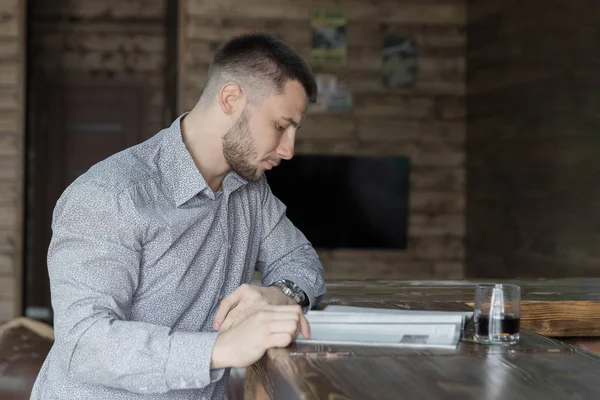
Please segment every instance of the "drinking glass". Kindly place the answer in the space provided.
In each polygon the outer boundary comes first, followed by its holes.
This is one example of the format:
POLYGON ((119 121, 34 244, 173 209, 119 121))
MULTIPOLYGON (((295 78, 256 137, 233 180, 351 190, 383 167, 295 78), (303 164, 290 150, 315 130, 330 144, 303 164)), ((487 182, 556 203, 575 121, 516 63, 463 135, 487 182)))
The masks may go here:
POLYGON ((475 331, 474 340, 479 343, 486 344, 514 344, 518 343, 520 334, 520 309, 521 291, 519 286, 511 284, 477 284, 475 292, 475 304, 474 317, 475 331))

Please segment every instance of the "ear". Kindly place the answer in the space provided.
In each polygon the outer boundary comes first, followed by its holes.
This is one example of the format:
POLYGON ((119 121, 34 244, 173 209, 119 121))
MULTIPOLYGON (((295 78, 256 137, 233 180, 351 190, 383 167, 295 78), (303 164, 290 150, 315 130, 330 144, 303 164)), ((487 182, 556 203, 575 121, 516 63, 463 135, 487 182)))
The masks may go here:
POLYGON ((224 85, 219 94, 219 103, 223 111, 227 115, 231 115, 235 113, 236 109, 240 106, 243 94, 243 93, 239 85, 233 82, 231 82, 224 85))

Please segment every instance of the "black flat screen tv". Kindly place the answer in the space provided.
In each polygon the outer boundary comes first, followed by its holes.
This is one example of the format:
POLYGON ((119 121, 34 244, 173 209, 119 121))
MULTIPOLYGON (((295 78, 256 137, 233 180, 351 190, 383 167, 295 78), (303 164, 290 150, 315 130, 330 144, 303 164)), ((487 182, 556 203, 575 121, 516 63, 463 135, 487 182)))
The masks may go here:
POLYGON ((305 235, 315 248, 328 249, 406 249, 409 189, 409 159, 405 157, 326 155, 308 155, 298 154, 292 160, 284 161, 277 167, 265 173, 272 191, 287 207, 287 216, 305 235))

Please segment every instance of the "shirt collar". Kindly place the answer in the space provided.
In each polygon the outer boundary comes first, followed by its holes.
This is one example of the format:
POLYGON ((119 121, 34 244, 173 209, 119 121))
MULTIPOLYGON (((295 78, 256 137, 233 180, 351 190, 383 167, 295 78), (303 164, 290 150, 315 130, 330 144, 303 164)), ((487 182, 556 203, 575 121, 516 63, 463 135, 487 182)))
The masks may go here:
MULTIPOLYGON (((181 126, 181 120, 189 113, 187 112, 179 116, 166 131, 162 144, 163 149, 165 156, 160 158, 161 170, 168 186, 170 187, 177 207, 179 207, 203 191, 212 191, 198 169, 189 151, 183 141, 181 126)), ((229 171, 223 182, 223 189, 224 193, 230 193, 249 182, 233 171, 229 171)))
POLYGON ((233 170, 230 170, 225 177, 223 181, 223 188, 226 193, 231 193, 233 192, 242 186, 246 185, 249 182, 243 178, 233 170))

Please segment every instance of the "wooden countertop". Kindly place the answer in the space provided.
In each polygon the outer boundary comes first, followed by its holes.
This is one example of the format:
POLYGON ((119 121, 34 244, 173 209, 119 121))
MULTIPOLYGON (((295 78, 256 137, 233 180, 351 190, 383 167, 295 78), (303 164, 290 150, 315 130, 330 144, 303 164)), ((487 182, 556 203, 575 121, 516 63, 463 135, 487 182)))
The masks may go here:
POLYGON ((438 304, 441 308, 452 303, 459 303, 472 306, 474 301, 474 288, 477 283, 482 282, 514 283, 522 288, 521 315, 521 328, 547 336, 558 337, 581 337, 600 336, 600 279, 596 278, 575 279, 533 280, 467 280, 445 281, 343 281, 327 282, 328 292, 320 307, 330 304, 351 304, 375 307, 380 306, 399 308, 413 308, 417 309, 425 304, 438 304))
POLYGON ((266 398, 287 400, 304 399, 502 399, 543 400, 573 398, 590 399, 600 397, 600 380, 597 373, 600 368, 600 357, 552 339, 528 332, 522 332, 521 344, 509 347, 480 345, 472 342, 472 331, 460 344, 458 350, 377 349, 365 347, 356 347, 295 345, 285 349, 272 349, 254 367, 255 381, 262 385, 259 391, 266 398), (319 357, 313 359, 313 352, 349 351, 351 355, 337 358, 319 357))
MULTIPOLYGON (((600 279, 585 280, 513 281, 522 287, 523 300, 521 342, 514 346, 489 346, 477 344, 472 340, 473 330, 472 323, 468 324, 457 350, 428 350, 296 344, 284 349, 270 349, 261 360, 248 370, 249 398, 294 399, 502 399, 528 399, 600 398, 600 381, 597 377, 600 366, 600 357, 562 342, 527 330, 531 328, 557 336, 594 333, 600 335, 600 279)), ((329 291, 323 304, 340 304, 376 307, 445 310, 466 310, 472 302, 475 281, 380 281, 366 282, 332 282, 328 284, 329 291)))

